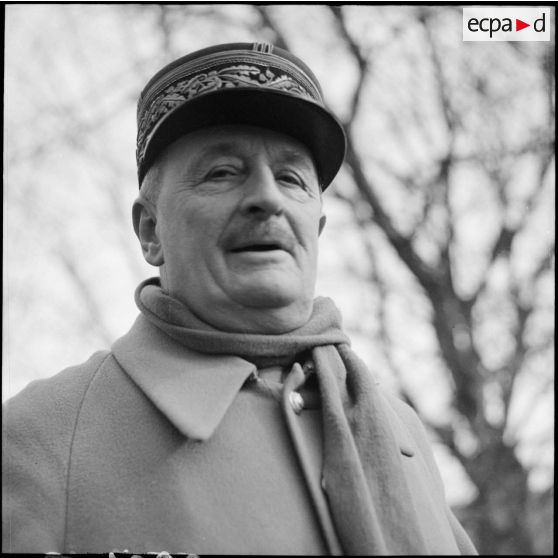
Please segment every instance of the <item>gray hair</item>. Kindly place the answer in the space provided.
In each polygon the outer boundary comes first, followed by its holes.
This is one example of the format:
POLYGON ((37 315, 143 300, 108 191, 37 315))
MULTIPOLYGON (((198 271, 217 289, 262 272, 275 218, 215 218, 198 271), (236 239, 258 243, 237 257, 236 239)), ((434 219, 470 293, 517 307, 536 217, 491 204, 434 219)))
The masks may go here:
POLYGON ((155 207, 161 190, 162 184, 163 167, 161 164, 159 159, 157 159, 148 170, 143 180, 142 181, 139 193, 140 197, 150 202, 151 202, 155 207))

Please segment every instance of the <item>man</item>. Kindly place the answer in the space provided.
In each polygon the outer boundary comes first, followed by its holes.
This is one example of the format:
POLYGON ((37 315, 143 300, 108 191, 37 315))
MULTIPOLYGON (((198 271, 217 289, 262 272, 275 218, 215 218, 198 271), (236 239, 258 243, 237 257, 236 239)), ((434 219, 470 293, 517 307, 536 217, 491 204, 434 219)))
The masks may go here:
POLYGON ((381 391, 371 374, 351 350, 332 300, 314 297, 318 237, 325 223, 321 198, 343 162, 346 138, 336 118, 324 107, 319 84, 307 65, 287 51, 264 44, 235 43, 208 48, 178 59, 158 72, 147 84, 138 103, 138 167, 140 194, 133 206, 133 223, 146 261, 160 269, 160 278, 145 280, 135 292, 140 315, 130 331, 107 351, 95 353, 88 362, 31 385, 6 405, 4 419, 4 482, 3 547, 4 551, 61 552, 158 551, 224 554, 446 554, 475 553, 473 546, 444 501, 443 487, 421 425, 412 409, 381 391))

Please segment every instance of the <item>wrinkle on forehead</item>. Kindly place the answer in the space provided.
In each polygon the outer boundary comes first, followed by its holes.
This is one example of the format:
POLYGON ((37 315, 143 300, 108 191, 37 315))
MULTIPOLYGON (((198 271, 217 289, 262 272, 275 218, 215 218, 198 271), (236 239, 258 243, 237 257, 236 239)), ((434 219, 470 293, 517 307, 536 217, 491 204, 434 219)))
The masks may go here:
POLYGON ((220 156, 227 156, 250 157, 258 154, 263 146, 269 158, 275 162, 300 165, 317 175, 315 164, 309 150, 299 141, 284 134, 263 128, 248 126, 240 126, 229 125, 225 126, 206 128, 189 134, 179 139, 174 145, 180 144, 187 145, 192 143, 197 144, 196 155, 197 160, 205 159, 220 156))

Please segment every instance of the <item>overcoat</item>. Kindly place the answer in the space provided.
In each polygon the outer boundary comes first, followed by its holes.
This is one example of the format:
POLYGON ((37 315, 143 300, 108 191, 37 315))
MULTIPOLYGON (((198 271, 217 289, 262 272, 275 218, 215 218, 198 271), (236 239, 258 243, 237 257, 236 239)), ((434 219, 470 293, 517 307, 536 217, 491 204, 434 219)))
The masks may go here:
MULTIPOLYGON (((224 554, 327 554, 320 524, 277 400, 251 388, 247 379, 256 372, 253 364, 235 356, 214 356, 195 353, 168 337, 140 315, 129 333, 117 341, 110 351, 96 352, 86 363, 67 369, 50 379, 35 381, 3 407, 3 552, 108 552, 113 551, 224 554)), ((400 444, 412 494, 407 508, 422 520, 430 554, 475 554, 474 547, 446 504, 443 486, 421 423, 409 406, 387 395, 393 411, 391 422, 400 444)), ((319 410, 306 410, 297 415, 311 475, 321 478, 321 422, 319 410)))

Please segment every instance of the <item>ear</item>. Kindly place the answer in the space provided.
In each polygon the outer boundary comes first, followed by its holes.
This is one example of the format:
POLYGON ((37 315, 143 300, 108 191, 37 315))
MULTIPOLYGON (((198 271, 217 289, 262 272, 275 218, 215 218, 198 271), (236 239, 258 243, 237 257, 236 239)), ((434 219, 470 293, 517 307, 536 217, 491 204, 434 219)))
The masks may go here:
POLYGON ((326 222, 326 215, 322 213, 320 216, 319 223, 319 234, 318 232, 319 236, 323 230, 324 227, 326 222))
POLYGON ((134 229, 135 233, 139 240, 141 246, 144 259, 150 264, 157 267, 161 266, 164 262, 164 257, 162 247, 157 230, 157 224, 156 209, 154 205, 144 198, 138 197, 134 202, 132 210, 132 216, 134 229))

